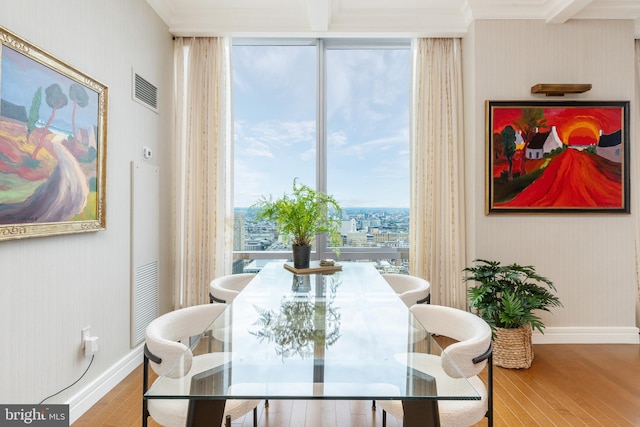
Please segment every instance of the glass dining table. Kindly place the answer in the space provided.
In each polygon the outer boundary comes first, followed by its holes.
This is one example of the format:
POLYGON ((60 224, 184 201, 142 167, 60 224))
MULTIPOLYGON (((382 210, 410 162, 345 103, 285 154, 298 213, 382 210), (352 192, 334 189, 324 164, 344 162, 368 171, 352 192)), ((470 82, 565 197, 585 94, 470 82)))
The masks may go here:
POLYGON ((442 399, 479 400, 480 395, 461 373, 459 379, 447 375, 441 367, 441 358, 447 358, 438 343, 416 319, 371 263, 358 262, 341 264, 342 269, 329 274, 294 274, 279 261, 267 264, 222 313, 202 334, 192 338, 190 347, 174 366, 161 375, 144 395, 144 399, 189 399, 188 426, 221 425, 225 401, 231 399, 260 399, 391 400, 402 401, 404 411, 403 426, 439 426, 437 401, 442 399), (432 373, 411 368, 412 353, 428 353, 434 360, 432 373), (209 357, 211 364, 198 372, 190 372, 194 359, 209 357))

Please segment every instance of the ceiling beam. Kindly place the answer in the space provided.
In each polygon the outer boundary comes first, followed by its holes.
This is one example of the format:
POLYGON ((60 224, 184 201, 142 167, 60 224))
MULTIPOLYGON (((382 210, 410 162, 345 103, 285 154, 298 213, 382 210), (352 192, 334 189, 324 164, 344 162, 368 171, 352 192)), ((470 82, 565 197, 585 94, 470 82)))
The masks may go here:
POLYGON ((551 12, 547 19, 547 23, 558 24, 564 23, 590 4, 594 0, 558 0, 551 8, 551 12))
POLYGON ((330 19, 330 9, 329 0, 306 0, 308 20, 311 31, 328 31, 330 19))

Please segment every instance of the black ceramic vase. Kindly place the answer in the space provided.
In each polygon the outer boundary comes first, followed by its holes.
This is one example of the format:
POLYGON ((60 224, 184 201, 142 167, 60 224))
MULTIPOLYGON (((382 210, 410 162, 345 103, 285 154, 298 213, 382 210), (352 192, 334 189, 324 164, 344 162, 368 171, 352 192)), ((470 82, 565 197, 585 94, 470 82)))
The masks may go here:
POLYGON ((294 267, 298 269, 309 268, 310 262, 311 245, 292 245, 294 267))

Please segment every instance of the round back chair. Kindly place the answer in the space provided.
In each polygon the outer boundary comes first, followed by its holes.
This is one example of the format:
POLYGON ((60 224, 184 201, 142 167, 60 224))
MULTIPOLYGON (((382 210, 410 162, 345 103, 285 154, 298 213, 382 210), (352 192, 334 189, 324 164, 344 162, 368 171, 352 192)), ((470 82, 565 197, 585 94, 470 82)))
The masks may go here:
POLYGON ((210 301, 214 302, 230 304, 238 294, 257 274, 251 273, 242 273, 240 274, 234 274, 222 276, 212 280, 210 283, 210 301))
POLYGON ((419 277, 405 274, 386 273, 381 275, 409 308, 410 307, 415 304, 430 303, 430 283, 426 280, 419 277))
MULTIPOLYGON (((202 304, 169 312, 153 320, 146 328, 145 337, 143 377, 143 396, 148 389, 148 369, 149 365, 159 375, 164 374, 167 378, 157 385, 159 393, 171 395, 173 390, 189 389, 192 377, 197 374, 227 363, 230 358, 229 353, 218 352, 194 356, 189 348, 189 337, 201 334, 213 320, 221 314, 227 306, 226 304, 202 304), (180 363, 175 362, 182 358, 180 363)), ((189 399, 143 399, 143 426, 147 427, 147 419, 150 415, 156 422, 165 427, 183 427, 187 421, 189 399)), ((257 427, 257 406, 260 401, 230 399, 226 401, 224 415, 226 426, 230 427, 232 420, 244 415, 253 409, 253 426, 257 427)))
MULTIPOLYGON (((430 283, 426 280, 412 275, 392 273, 383 273, 381 275, 408 308, 415 304, 430 303, 430 283)), ((423 330, 413 329, 414 337, 415 341, 422 339, 426 336, 423 330)), ((372 410, 376 409, 375 399, 372 404, 372 410)))
MULTIPOLYGON (((492 331, 489 325, 477 315, 469 312, 449 307, 430 304, 412 305, 410 310, 428 332, 457 340, 442 350, 449 357, 444 357, 421 353, 411 353, 397 356, 399 361, 431 375, 445 375, 459 379, 462 373, 480 395, 481 400, 438 400, 438 409, 441 426, 453 426, 458 427, 474 425, 487 416, 489 426, 493 425, 492 349, 491 345, 492 331), (488 366, 487 387, 478 375, 481 371, 488 366)), ((386 412, 390 413, 400 420, 403 416, 403 407, 401 401, 384 400, 377 403, 383 410, 383 426, 386 426, 386 412)))

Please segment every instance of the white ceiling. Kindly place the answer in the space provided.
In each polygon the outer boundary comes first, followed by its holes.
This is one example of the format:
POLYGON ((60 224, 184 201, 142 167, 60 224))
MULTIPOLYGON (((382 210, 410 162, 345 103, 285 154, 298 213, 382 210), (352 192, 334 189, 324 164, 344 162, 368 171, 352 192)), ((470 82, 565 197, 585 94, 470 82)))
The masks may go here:
POLYGON ((635 21, 635 36, 640 39, 640 0, 146 0, 167 24, 174 35, 197 35, 201 36, 222 35, 247 36, 283 35, 294 36, 426 36, 432 37, 460 36, 466 33, 470 23, 475 19, 539 19, 551 24, 561 24, 571 19, 630 19, 635 21))

